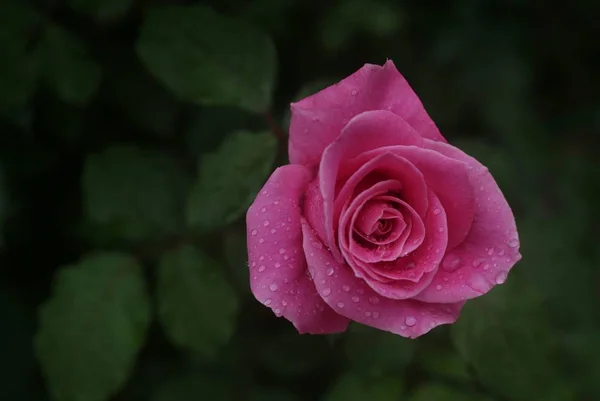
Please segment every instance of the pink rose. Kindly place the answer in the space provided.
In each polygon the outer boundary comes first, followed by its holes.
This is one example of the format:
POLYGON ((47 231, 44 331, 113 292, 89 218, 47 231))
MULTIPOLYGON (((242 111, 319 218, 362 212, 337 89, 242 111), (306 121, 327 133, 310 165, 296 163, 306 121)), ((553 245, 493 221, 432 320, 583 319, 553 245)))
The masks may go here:
POLYGON ((510 269, 520 258, 518 237, 511 209, 487 168, 446 141, 428 115, 419 99, 390 60, 383 67, 368 64, 337 84, 291 105, 289 152, 290 164, 275 170, 247 212, 247 231, 251 288, 257 300, 292 322, 300 333, 331 333, 344 331, 350 320, 412 338, 422 335, 438 325, 455 322, 466 300, 486 294, 494 285, 504 283, 510 269))

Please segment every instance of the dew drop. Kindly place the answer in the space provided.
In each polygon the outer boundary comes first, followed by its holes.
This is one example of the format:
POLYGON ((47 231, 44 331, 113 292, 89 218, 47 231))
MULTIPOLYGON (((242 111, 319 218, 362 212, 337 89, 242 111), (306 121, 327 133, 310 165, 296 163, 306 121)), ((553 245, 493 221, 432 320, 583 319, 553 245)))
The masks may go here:
POLYGON ((322 295, 325 296, 329 296, 331 292, 331 289, 329 288, 325 288, 324 290, 323 288, 322 295))
POLYGON ((264 265, 260 265, 262 266, 259 266, 258 271, 260 272, 264 272, 266 268, 264 265))
POLYGON ((256 236, 258 232, 257 231, 256 229, 255 229, 251 231, 251 235, 256 236))
POLYGON ((332 276, 334 274, 334 270, 333 268, 329 268, 326 272, 327 276, 332 276))
POLYGON ((344 292, 349 292, 350 290, 350 286, 346 285, 343 285, 342 288, 344 292))
POLYGON ((505 272, 501 272, 496 276, 495 280, 497 284, 502 284, 506 281, 507 275, 507 273, 505 272))
POLYGON ((274 265, 275 268, 280 268, 281 266, 282 265, 278 262, 277 261, 274 265))
POLYGON ((437 292, 438 291, 441 291, 442 289, 442 285, 438 284, 436 287, 437 292))
POLYGON ((433 214, 435 215, 439 215, 441 212, 442 211, 438 208, 436 208, 435 210, 434 208, 433 214))
POLYGON ((356 96, 358 92, 357 89, 353 89, 351 92, 352 96, 356 96))
POLYGON ((484 259, 475 259, 472 263, 472 267, 474 268, 478 268, 484 261, 484 259))
POLYGON ((264 301, 264 305, 269 306, 272 302, 273 301, 269 298, 268 298, 264 301))
POLYGON ((369 298, 369 302, 372 304, 378 304, 379 302, 379 298, 377 296, 373 296, 369 298))
POLYGON ((274 292, 277 291, 278 287, 279 286, 275 283, 271 283, 269 287, 270 291, 274 292))
POLYGON ((260 261, 264 261, 265 258, 264 255, 261 255, 259 258, 260 261))
POLYGON ((344 306, 345 306, 343 302, 338 302, 337 305, 339 308, 344 308, 344 306))
POLYGON ((262 238, 260 238, 258 242, 261 244, 265 242, 266 241, 262 238))
POLYGON ((262 209, 261 207, 261 212, 264 213, 268 210, 266 209, 268 208, 264 207, 262 209))
POLYGON ((283 248, 280 248, 279 251, 280 254, 283 254, 287 251, 283 248))
POLYGON ((416 323, 416 318, 411 316, 407 316, 405 319, 405 324, 410 327, 414 326, 416 323))
POLYGON ((354 296, 351 298, 352 302, 357 303, 361 300, 360 299, 358 296, 354 296))
POLYGON ((519 244, 519 243, 518 239, 513 239, 508 242, 508 246, 512 248, 516 248, 519 244))
POLYGON ((449 272, 453 272, 457 270, 460 266, 461 262, 460 258, 454 256, 450 256, 445 258, 442 264, 443 269, 449 272))
POLYGON ((286 300, 282 300, 282 306, 284 306, 284 307, 288 305, 287 301, 286 300))
POLYGON ((488 283, 483 276, 479 275, 474 275, 469 279, 468 284, 472 289, 480 293, 484 293, 488 291, 489 289, 489 285, 488 283))
POLYGON ((265 220, 263 223, 263 227, 264 225, 265 227, 269 226, 270 223, 269 220, 265 220))
POLYGON ((379 312, 373 312, 373 318, 377 319, 379 316, 379 312))
POLYGON ((492 246, 487 252, 488 255, 491 256, 494 254, 495 250, 492 246))
POLYGON ((366 317, 371 317, 371 312, 367 311, 364 313, 366 317))
POLYGON ((283 314, 282 313, 281 309, 278 308, 274 310, 275 315, 278 317, 279 317, 283 314))

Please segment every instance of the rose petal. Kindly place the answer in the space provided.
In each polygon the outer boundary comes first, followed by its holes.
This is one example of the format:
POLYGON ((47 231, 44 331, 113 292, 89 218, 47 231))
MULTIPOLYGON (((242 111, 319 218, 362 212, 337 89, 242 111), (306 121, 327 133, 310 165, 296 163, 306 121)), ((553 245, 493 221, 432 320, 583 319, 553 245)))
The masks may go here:
MULTIPOLYGON (((468 165, 465 161, 448 157, 438 152, 413 146, 386 146, 363 153, 356 161, 367 160, 384 154, 393 153, 409 161, 421 172, 428 187, 432 189, 445 209, 448 223, 448 248, 451 249, 462 242, 469 232, 475 213, 474 189, 469 179, 468 165)), ((434 144, 438 142, 426 141, 434 144)), ((327 209, 324 213, 327 217, 327 209)))
POLYGON ((365 266, 357 261, 362 271, 368 267, 372 275, 393 280, 371 280, 365 276, 365 282, 376 292, 389 298, 398 299, 405 299, 414 297, 430 285, 446 250, 447 240, 446 229, 446 219, 438 198, 430 191, 430 202, 435 208, 439 208, 440 213, 436 214, 432 212, 427 214, 424 223, 426 230, 420 246, 408 256, 389 263, 375 263, 365 266))
POLYGON ((447 156, 469 164, 468 172, 470 181, 475 191, 475 216, 469 233, 461 244, 448 252, 430 287, 419 294, 416 298, 429 302, 455 302, 477 297, 489 291, 494 285, 503 283, 514 264, 521 259, 517 229, 511 209, 489 171, 476 160, 453 146, 427 141, 427 147, 447 156), (437 286, 443 286, 443 291, 436 291, 437 286))
POLYGON ((362 113, 352 119, 344 128, 341 135, 325 149, 319 168, 320 189, 323 197, 325 221, 325 232, 327 236, 327 244, 331 247, 335 257, 341 261, 341 255, 334 242, 333 205, 340 164, 345 160, 351 159, 364 152, 381 147, 393 145, 421 145, 423 140, 403 119, 389 112, 379 110, 362 113))
POLYGON ((406 337, 413 338, 419 337, 439 325, 452 323, 456 321, 464 302, 450 304, 428 303, 411 300, 395 300, 379 296, 362 280, 355 277, 347 265, 337 262, 322 244, 306 221, 302 219, 302 227, 304 238, 303 244, 309 268, 314 271, 314 282, 319 293, 326 303, 339 314, 357 322, 406 337))
POLYGON ((324 149, 336 139, 347 122, 355 116, 363 112, 373 110, 389 110, 403 119, 424 138, 446 142, 425 110, 421 102, 402 75, 398 71, 392 61, 388 60, 383 66, 366 64, 353 74, 336 84, 291 105, 289 153, 291 163, 310 165, 318 164, 324 149))
POLYGON ((272 309, 277 316, 282 316, 291 321, 300 333, 318 334, 340 332, 344 331, 349 323, 347 318, 339 315, 326 305, 316 291, 314 284, 306 275, 307 266, 302 247, 301 216, 299 201, 310 180, 310 173, 305 167, 297 165, 287 165, 274 171, 249 209, 246 216, 251 288, 256 299, 272 309))

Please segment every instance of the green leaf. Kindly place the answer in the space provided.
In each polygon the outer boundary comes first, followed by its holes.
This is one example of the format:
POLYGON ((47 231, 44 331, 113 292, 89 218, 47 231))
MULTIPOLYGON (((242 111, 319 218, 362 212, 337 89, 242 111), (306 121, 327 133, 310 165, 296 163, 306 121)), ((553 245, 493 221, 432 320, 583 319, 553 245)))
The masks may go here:
POLYGON ((86 256, 78 264, 61 269, 55 278, 52 297, 41 306, 39 313, 39 329, 35 339, 35 348, 50 390, 56 401, 105 401, 120 389, 129 377, 139 350, 143 344, 150 321, 150 307, 140 266, 135 260, 126 255, 115 253, 99 253, 86 256))
POLYGON ((36 398, 37 386, 32 386, 37 378, 37 366, 32 347, 32 340, 35 330, 35 310, 26 305, 23 298, 23 294, 17 294, 12 287, 2 286, 0 290, 0 315, 2 319, 3 328, 0 332, 0 354, 2 358, 0 362, 0 377, 2 377, 2 384, 0 388, 0 401, 19 401, 36 398))
POLYGON ((90 15, 98 19, 103 20, 118 17, 126 13, 133 4, 134 0, 69 0, 68 2, 69 6, 76 10, 90 15))
POLYGON ((267 178, 274 160, 277 142, 271 134, 267 133, 252 134, 244 132, 237 132, 226 139, 216 151, 204 156, 200 163, 197 181, 194 185, 189 197, 187 207, 187 221, 190 226, 203 230, 213 230, 231 223, 242 216, 267 178))
POLYGON ((479 394, 467 393, 445 385, 437 383, 428 383, 418 387, 411 395, 408 399, 408 401, 491 401, 491 398, 479 394))
POLYGON ((268 37, 243 21, 219 14, 206 6, 196 5, 194 6, 164 6, 150 8, 146 13, 137 47, 138 54, 150 72, 154 75, 179 97, 185 100, 203 105, 225 105, 235 106, 254 112, 263 112, 269 109, 276 75, 276 59, 275 48, 268 37))
POLYGON ((324 401, 399 401, 404 391, 404 384, 400 375, 395 375, 376 378, 366 377, 362 375, 354 373, 346 373, 337 380, 324 398, 324 401))
POLYGON ((259 388, 251 392, 248 401, 300 401, 301 399, 297 396, 289 392, 282 389, 268 388, 259 388))
POLYGON ((5 0, 0 3, 0 15, 2 19, 0 25, 0 83, 0 108, 20 106, 27 101, 33 93, 36 87, 39 70, 38 65, 39 60, 38 55, 33 49, 29 42, 40 22, 40 17, 33 9, 29 7, 27 2, 16 0, 5 0))
POLYGON ((344 351, 351 366, 355 371, 373 375, 378 375, 388 372, 402 372, 411 361, 415 350, 415 342, 397 335, 355 323, 352 323, 349 329, 344 336, 344 351), (366 348, 365 344, 370 344, 366 348))
POLYGON ((53 88, 59 97, 67 102, 79 105, 85 105, 95 93, 100 83, 101 73, 100 66, 89 56, 86 44, 73 34, 54 24, 49 24, 46 28, 39 46, 43 59, 43 70, 45 79, 49 86, 53 88))
POLYGON ((465 382, 470 381, 471 378, 466 363, 454 349, 431 344, 427 344, 418 350, 419 352, 416 361, 420 366, 435 376, 465 382))
POLYGON ((125 118, 137 128, 145 132, 161 137, 172 137, 178 134, 178 124, 180 120, 180 102, 155 79, 145 68, 138 59, 133 50, 125 45, 121 45, 107 51, 103 58, 103 92, 106 96, 106 101, 115 105, 118 110, 122 112, 125 118))
POLYGON ((178 378, 170 381, 159 387, 150 401, 199 401, 203 400, 210 401, 230 401, 238 399, 235 390, 237 386, 231 380, 227 380, 190 374, 190 375, 178 378))
POLYGON ((302 336, 290 325, 285 325, 279 330, 271 328, 255 334, 251 338, 257 338, 251 350, 260 365, 270 372, 280 377, 294 377, 332 370, 331 364, 335 361, 328 342, 325 336, 302 336))
POLYGON ((194 112, 187 128, 185 137, 187 153, 192 157, 197 158, 202 154, 216 149, 230 133, 245 130, 259 130, 264 129, 264 121, 261 117, 238 108, 232 107, 199 107, 194 112))
POLYGON ((505 284, 496 288, 485 296, 468 302, 464 308, 458 321, 451 329, 452 339, 459 352, 475 369, 477 376, 484 385, 495 393, 502 395, 516 401, 538 399, 561 401, 567 399, 573 399, 572 388, 565 378, 558 363, 558 353, 561 339, 555 335, 555 331, 546 318, 543 299, 536 290, 535 286, 524 280, 516 270, 510 276, 505 284))
POLYGON ((137 241, 145 239, 155 239, 180 232, 182 224, 181 206, 187 185, 186 178, 174 161, 164 155, 127 146, 117 146, 87 157, 83 175, 83 184, 85 205, 88 218, 92 223, 108 231, 113 237, 126 240, 137 241))
POLYGON ((164 254, 160 263, 158 275, 158 291, 159 317, 166 332, 174 343, 208 357, 213 357, 222 345, 228 342, 234 333, 238 304, 236 295, 222 275, 220 265, 199 250, 191 246, 183 246, 178 249, 164 254))
POLYGON ((237 291, 241 294, 247 295, 251 294, 250 289, 248 262, 248 253, 246 235, 245 229, 232 229, 224 232, 222 238, 222 252, 226 260, 230 279, 237 291))
POLYGON ((402 26, 403 21, 402 19, 403 15, 400 9, 387 2, 376 0, 348 0, 344 1, 340 1, 326 14, 321 23, 321 27, 320 34, 322 43, 325 49, 332 52, 339 51, 348 45, 353 37, 358 34, 368 35, 377 38, 382 38, 392 34, 402 26))

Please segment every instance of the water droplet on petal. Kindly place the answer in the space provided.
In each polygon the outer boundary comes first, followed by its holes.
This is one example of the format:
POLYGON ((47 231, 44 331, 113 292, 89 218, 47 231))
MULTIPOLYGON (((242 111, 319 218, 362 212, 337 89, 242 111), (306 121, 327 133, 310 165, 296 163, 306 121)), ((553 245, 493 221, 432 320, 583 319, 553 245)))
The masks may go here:
POLYGON ((281 266, 282 265, 278 262, 277 261, 274 265, 275 268, 280 268, 281 266))
POLYGON ((281 302, 284 307, 288 305, 287 301, 286 300, 282 300, 281 302))
POLYGON ((258 234, 256 233, 258 233, 256 229, 255 229, 251 231, 251 235, 253 235, 254 236, 258 234))
POLYGON ((367 317, 371 317, 371 312, 367 311, 365 313, 366 318, 367 317))
POLYGON ((414 326, 416 323, 417 322, 415 317, 409 316, 408 315, 405 319, 405 324, 410 327, 414 326))
POLYGON ((278 287, 279 286, 275 283, 271 283, 269 287, 270 291, 274 292, 277 291, 278 287))
POLYGON ((509 241, 508 244, 509 247, 514 248, 518 247, 519 243, 518 239, 513 239, 509 241))
POLYGON ((375 304, 379 303, 379 298, 377 296, 373 296, 369 298, 369 302, 373 304, 375 304))
POLYGON ((268 298, 264 301, 264 305, 269 306, 272 302, 273 301, 269 298, 268 298))
POLYGON ((282 313, 281 309, 278 308, 274 310, 275 315, 278 317, 279 317, 283 314, 282 313))
POLYGON ((488 255, 491 256, 494 254, 495 250, 492 246, 487 252, 488 255))
POLYGON ((358 296, 354 296, 350 299, 352 299, 352 302, 357 303, 361 300, 360 299, 358 296))
POLYGON ((339 308, 344 308, 344 303, 342 302, 338 302, 337 305, 339 308))
POLYGON ((327 276, 332 276, 334 274, 334 270, 333 268, 329 268, 326 272, 327 276))
POLYGON ((258 271, 260 272, 264 272, 266 268, 264 265, 260 265, 262 266, 259 266, 258 271))
POLYGON ((439 215, 441 212, 442 211, 438 208, 436 208, 435 210, 434 208, 433 214, 435 215, 439 215))
POLYGON ((455 256, 450 256, 445 258, 442 264, 443 269, 449 272, 453 272, 457 270, 460 266, 461 264, 461 259, 455 256))
POLYGON ((483 293, 487 292, 489 290, 490 286, 483 276, 479 275, 475 275, 471 277, 470 276, 468 283, 469 287, 478 292, 483 293))
POLYGON ((331 292, 331 289, 329 288, 325 288, 324 290, 323 288, 322 295, 325 296, 329 296, 331 292))
POLYGON ((379 312, 373 312, 373 318, 377 319, 379 316, 379 312))
POLYGON ((262 209, 261 207, 261 212, 264 213, 268 210, 266 209, 268 208, 264 207, 262 209))
POLYGON ((353 95, 351 96, 356 96, 358 92, 357 89, 352 89, 351 94, 353 95))
POLYGON ((346 285, 343 285, 342 287, 343 291, 348 292, 350 291, 350 286, 346 285))
POLYGON ((497 284, 502 284, 506 281, 507 275, 507 273, 505 272, 501 272, 496 276, 495 280, 497 284))
POLYGON ((280 254, 283 254, 287 251, 283 248, 280 248, 279 251, 280 254))
POLYGON ((442 286, 443 285, 440 284, 436 285, 436 289, 437 291, 441 291, 442 290, 442 286))
POLYGON ((269 220, 265 220, 263 223, 263 227, 264 225, 265 227, 269 226, 270 223, 269 220))
POLYGON ((258 242, 261 244, 265 242, 266 241, 262 238, 260 238, 258 242))
POLYGON ((478 268, 484 261, 484 259, 475 259, 472 263, 472 267, 474 268, 478 268))

